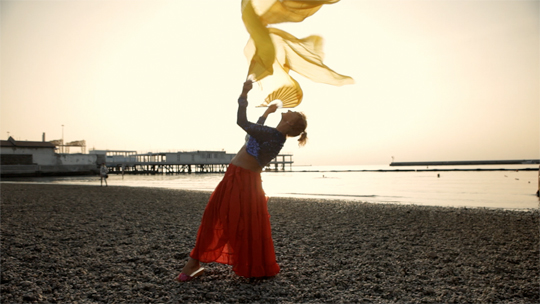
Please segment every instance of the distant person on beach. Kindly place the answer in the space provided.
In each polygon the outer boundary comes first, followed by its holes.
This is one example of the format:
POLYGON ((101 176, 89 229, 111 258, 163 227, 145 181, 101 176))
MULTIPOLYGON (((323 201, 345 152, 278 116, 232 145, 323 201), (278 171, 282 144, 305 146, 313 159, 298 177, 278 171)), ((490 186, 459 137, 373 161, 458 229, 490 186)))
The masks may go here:
POLYGON ((271 104, 256 124, 248 121, 246 115, 247 95, 254 84, 249 80, 244 83, 242 92, 238 100, 237 124, 250 135, 249 139, 232 160, 223 179, 211 195, 203 215, 197 235, 196 243, 186 264, 177 278, 178 281, 185 282, 201 274, 204 270, 200 264, 214 262, 231 265, 233 270, 237 275, 245 277, 273 277, 281 270, 276 260, 270 225, 270 216, 267 209, 267 198, 263 190, 260 174, 265 166, 278 155, 288 137, 300 136, 299 145, 304 146, 307 140, 307 121, 305 115, 299 112, 289 111, 281 114, 281 122, 274 128, 263 125, 268 115, 276 111, 277 106, 271 104))
POLYGON ((105 164, 106 163, 103 163, 100 169, 100 183, 102 187, 103 185, 103 181, 105 181, 106 186, 108 186, 107 182, 108 174, 109 171, 105 164))

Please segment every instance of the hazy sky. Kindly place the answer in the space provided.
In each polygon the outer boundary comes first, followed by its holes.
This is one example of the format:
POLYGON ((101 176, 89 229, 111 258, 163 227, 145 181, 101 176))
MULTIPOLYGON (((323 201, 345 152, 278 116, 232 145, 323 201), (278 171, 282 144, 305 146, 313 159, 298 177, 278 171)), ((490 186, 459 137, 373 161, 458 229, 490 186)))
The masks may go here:
MULTIPOLYGON (((357 84, 339 87, 315 83, 298 75, 294 76, 304 89, 304 102, 296 109, 308 115, 308 145, 298 149, 295 139, 289 139, 282 152, 293 153, 296 164, 338 165, 387 164, 392 160, 405 161, 519 159, 540 158, 540 64, 539 1, 436 1, 343 0, 326 6, 302 23, 275 25, 300 38, 317 33, 325 38, 325 63, 339 73, 352 76, 357 84)), ((241 20, 240 0, 110 1, 1 1, 1 77, 0 138, 6 139, 8 134, 19 140, 41 140, 44 131, 48 140, 61 139, 63 124, 65 141, 86 140, 88 148, 148 151, 191 150, 224 150, 234 154, 243 143, 244 133, 236 124, 237 99, 249 67, 242 51, 249 37, 241 20)), ((253 93, 247 117, 254 121, 265 109, 254 107, 262 101, 253 93)), ((275 114, 266 121, 275 127, 280 117, 275 114)))

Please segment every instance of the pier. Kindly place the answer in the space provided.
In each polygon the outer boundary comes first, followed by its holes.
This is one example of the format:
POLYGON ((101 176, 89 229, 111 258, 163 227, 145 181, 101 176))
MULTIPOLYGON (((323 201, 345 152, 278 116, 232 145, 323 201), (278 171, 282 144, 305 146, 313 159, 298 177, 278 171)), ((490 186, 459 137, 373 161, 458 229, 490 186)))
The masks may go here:
MULTIPOLYGON (((167 174, 190 173, 224 173, 228 167, 229 164, 236 154, 227 153, 224 151, 203 151, 179 152, 137 153, 137 151, 125 150, 91 150, 91 154, 103 155, 110 173, 123 174, 167 174)), ((267 171, 279 171, 292 170, 292 154, 280 154, 273 160, 269 164, 266 168, 267 171)))
POLYGON ((293 162, 292 158, 293 154, 279 154, 276 158, 272 160, 266 168, 266 171, 278 171, 280 170, 285 172, 287 164, 289 166, 289 170, 292 170, 292 166, 293 162))

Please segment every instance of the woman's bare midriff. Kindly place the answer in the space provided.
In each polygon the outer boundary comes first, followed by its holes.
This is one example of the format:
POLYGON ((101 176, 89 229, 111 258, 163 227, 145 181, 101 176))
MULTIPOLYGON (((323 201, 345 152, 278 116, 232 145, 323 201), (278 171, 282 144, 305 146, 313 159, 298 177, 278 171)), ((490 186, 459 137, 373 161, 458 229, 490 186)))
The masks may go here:
POLYGON ((262 170, 257 161, 252 155, 248 154, 246 150, 246 146, 244 145, 232 160, 231 163, 232 164, 239 167, 252 171, 260 173, 262 170))

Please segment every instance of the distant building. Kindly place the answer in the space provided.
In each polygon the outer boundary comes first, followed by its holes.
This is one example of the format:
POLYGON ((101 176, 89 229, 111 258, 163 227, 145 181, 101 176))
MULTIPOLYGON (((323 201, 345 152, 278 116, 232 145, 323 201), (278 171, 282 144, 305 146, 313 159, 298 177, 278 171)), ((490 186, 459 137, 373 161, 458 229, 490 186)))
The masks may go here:
POLYGON ((56 158, 55 153, 56 146, 50 142, 36 141, 17 141, 10 137, 9 140, 0 140, 1 165, 48 165, 53 164, 56 158))
POLYGON ((18 141, 10 137, 9 140, 0 140, 0 153, 1 177, 16 176, 64 175, 94 174, 98 174, 97 155, 81 154, 57 154, 55 145, 51 142, 39 141, 18 141))

